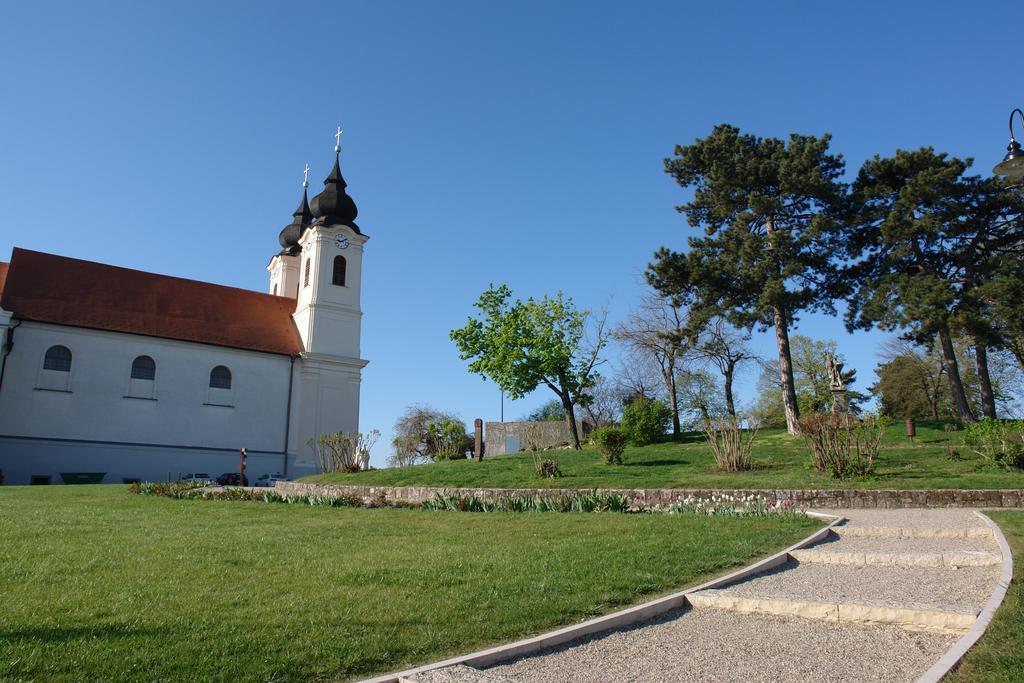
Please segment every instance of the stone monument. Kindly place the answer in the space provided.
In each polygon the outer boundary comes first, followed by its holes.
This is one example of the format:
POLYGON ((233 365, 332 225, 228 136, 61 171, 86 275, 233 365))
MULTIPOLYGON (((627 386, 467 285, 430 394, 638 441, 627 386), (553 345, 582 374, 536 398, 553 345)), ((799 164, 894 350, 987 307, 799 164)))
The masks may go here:
POLYGON ((845 414, 849 412, 845 381, 842 374, 843 365, 834 354, 826 353, 826 365, 829 378, 830 390, 833 398, 832 409, 832 414, 845 414))

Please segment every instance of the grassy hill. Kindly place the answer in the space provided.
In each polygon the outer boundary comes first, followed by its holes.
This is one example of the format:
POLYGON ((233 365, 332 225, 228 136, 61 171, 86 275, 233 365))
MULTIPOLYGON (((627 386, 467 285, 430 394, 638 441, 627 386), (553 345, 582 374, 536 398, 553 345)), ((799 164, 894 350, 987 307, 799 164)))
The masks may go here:
POLYGON ((888 427, 874 475, 838 481, 812 470, 805 440, 790 436, 783 430, 761 430, 754 445, 754 470, 735 474, 717 470, 702 433, 688 433, 679 441, 626 449, 623 466, 605 466, 596 450, 589 446, 578 452, 567 450, 546 451, 540 455, 556 460, 562 476, 542 479, 535 474, 532 453, 485 458, 483 462, 469 461, 441 462, 409 467, 374 470, 353 474, 328 474, 307 479, 327 483, 367 485, 471 487, 662 488, 873 488, 877 489, 964 488, 1024 488, 1024 470, 1008 470, 985 463, 961 446, 962 460, 948 460, 943 449, 948 437, 941 422, 918 424, 918 435, 912 443, 904 435, 903 423, 888 427))

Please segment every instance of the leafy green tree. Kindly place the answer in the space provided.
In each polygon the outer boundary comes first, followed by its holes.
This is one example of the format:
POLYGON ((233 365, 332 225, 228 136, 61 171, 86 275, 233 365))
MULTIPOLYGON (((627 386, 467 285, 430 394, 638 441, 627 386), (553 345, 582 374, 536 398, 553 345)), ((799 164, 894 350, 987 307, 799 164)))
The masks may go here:
POLYGON ((845 167, 841 156, 829 153, 830 135, 819 137, 792 134, 787 141, 744 134, 731 125, 718 125, 707 138, 675 148, 675 158, 665 160, 666 171, 684 188, 694 187, 693 200, 677 208, 694 228, 703 228, 703 236, 690 236, 688 253, 660 249, 648 270, 648 280, 661 292, 689 305, 690 318, 696 321, 720 315, 741 329, 774 327, 778 350, 780 381, 787 426, 791 434, 798 431, 799 410, 794 384, 789 331, 801 310, 831 310, 840 282, 835 277, 833 239, 846 192, 839 179, 845 167))
POLYGON ((888 330, 903 329, 908 338, 925 345, 937 339, 957 416, 968 423, 976 419, 967 394, 952 337, 959 331, 972 336, 983 413, 994 418, 996 401, 988 366, 988 349, 999 340, 998 330, 989 323, 994 266, 1002 254, 1020 247, 1019 219, 1022 207, 1017 193, 1008 191, 1003 181, 963 175, 972 163, 924 148, 914 151, 898 150, 892 158, 875 157, 864 163, 853 186, 852 200, 858 218, 849 224, 846 243, 849 257, 856 262, 846 272, 855 285, 849 300, 846 323, 849 329, 877 327, 888 330))
POLYGON ((470 317, 464 327, 450 331, 450 336, 458 348, 462 359, 470 361, 469 370, 493 381, 513 399, 522 398, 542 384, 552 390, 561 402, 574 447, 580 449, 574 406, 589 404, 588 390, 596 380, 595 368, 607 339, 602 316, 597 319, 594 340, 589 344, 585 339, 587 312, 576 310, 572 301, 558 292, 554 298, 512 300, 512 292, 506 285, 492 286, 474 304, 482 312, 479 318, 470 317))
POLYGON ((537 407, 530 413, 522 418, 523 421, 536 422, 557 422, 565 420, 566 416, 565 410, 559 399, 553 399, 537 407))

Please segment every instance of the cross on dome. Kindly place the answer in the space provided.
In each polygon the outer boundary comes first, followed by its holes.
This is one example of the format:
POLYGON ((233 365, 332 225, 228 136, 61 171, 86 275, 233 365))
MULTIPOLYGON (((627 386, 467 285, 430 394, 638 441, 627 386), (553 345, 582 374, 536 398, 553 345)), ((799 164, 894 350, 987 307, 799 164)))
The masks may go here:
POLYGON ((304 188, 308 188, 309 184, 308 183, 308 174, 311 169, 307 162, 307 164, 305 164, 303 181, 302 186, 304 188))
POLYGON ((338 125, 335 136, 336 140, 336 144, 334 150, 336 153, 340 153, 340 140, 342 133, 342 128, 338 125))

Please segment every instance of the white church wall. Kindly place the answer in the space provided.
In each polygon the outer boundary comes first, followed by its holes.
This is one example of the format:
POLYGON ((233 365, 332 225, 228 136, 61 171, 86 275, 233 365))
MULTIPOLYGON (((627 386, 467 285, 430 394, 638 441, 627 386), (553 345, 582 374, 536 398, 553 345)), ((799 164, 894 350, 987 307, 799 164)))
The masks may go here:
MULTIPOLYGON (((77 441, 0 436, 0 463, 7 485, 28 485, 34 476, 49 477, 50 484, 63 484, 61 473, 104 473, 102 483, 121 484, 126 480, 159 481, 174 480, 192 473, 205 473, 215 478, 221 474, 238 471, 238 450, 226 449, 220 450, 139 444, 77 441)), ((280 453, 267 453, 248 450, 246 473, 251 482, 263 474, 282 472, 284 456, 280 453)), ((301 476, 312 472, 294 473, 289 457, 289 477, 301 476)))
MULTIPOLYGON (((48 439, 54 442, 38 452, 63 457, 73 450, 94 453, 95 446, 72 446, 78 442, 118 442, 159 449, 223 449, 235 459, 240 446, 252 452, 276 453, 279 462, 285 438, 290 360, 285 356, 132 335, 26 322, 16 329, 0 393, 0 464, 10 484, 13 461, 26 456, 24 444, 14 447, 10 438, 48 439), (42 370, 43 355, 52 345, 64 345, 72 351, 71 373, 42 370), (131 362, 139 355, 150 355, 156 362, 156 378, 147 397, 145 380, 131 380, 131 362), (231 370, 231 390, 213 390, 209 385, 211 369, 222 364, 231 370)), ((167 470, 192 469, 216 469, 196 461, 194 467, 182 468, 169 463, 158 468, 163 479, 167 470)), ((174 462, 193 462, 193 456, 176 453, 174 462)))

